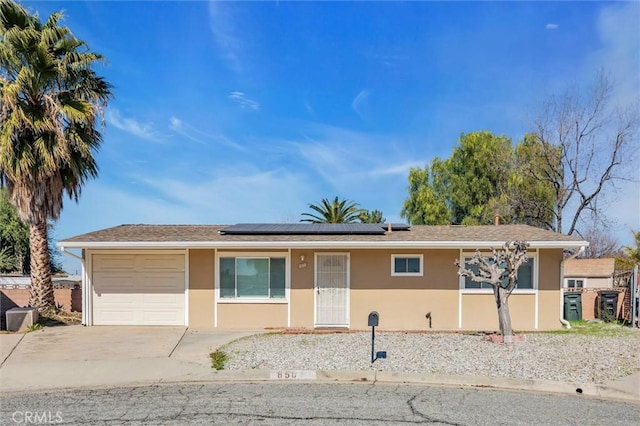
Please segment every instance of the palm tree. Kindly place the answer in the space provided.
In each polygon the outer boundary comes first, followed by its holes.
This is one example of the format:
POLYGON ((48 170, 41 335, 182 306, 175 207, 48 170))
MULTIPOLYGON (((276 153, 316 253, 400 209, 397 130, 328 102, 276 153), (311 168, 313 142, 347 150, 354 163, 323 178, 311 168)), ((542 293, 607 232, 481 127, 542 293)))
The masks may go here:
POLYGON ((325 198, 322 199, 320 205, 308 204, 309 208, 317 212, 319 214, 317 215, 310 213, 302 213, 302 216, 307 216, 309 217, 301 220, 301 222, 321 223, 353 223, 357 221, 362 210, 358 208, 358 204, 347 200, 341 200, 336 196, 332 202, 325 198))
POLYGON ((86 44, 74 37, 69 28, 58 25, 63 13, 53 13, 43 24, 37 15, 32 15, 21 5, 11 0, 0 0, 0 184, 8 190, 11 203, 15 205, 21 218, 29 227, 31 259, 31 292, 30 305, 42 311, 55 307, 53 293, 47 230, 48 220, 57 220, 62 209, 64 193, 77 202, 83 184, 87 179, 97 176, 98 168, 92 154, 99 148, 102 138, 98 128, 103 122, 103 111, 111 96, 110 85, 93 71, 93 66, 104 57, 91 51, 86 44))
POLYGON ((374 210, 370 211, 365 209, 363 209, 359 215, 358 218, 360 221, 362 223, 381 224, 386 222, 386 218, 384 218, 382 211, 378 210, 374 210))

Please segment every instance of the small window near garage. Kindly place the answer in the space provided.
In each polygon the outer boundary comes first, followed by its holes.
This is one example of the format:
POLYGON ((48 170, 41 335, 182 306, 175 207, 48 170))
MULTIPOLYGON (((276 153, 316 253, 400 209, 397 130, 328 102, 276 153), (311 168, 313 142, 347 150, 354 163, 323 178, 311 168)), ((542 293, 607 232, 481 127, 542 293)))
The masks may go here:
POLYGON ((286 278, 286 265, 285 258, 275 257, 221 257, 219 263, 220 297, 224 299, 239 299, 243 298, 256 299, 280 299, 285 298, 286 278))
POLYGON ((570 288, 583 288, 584 286, 584 280, 580 279, 567 279, 567 287, 570 288))
POLYGON ((390 274, 393 276, 423 276, 423 255, 392 255, 391 264, 392 269, 390 274))

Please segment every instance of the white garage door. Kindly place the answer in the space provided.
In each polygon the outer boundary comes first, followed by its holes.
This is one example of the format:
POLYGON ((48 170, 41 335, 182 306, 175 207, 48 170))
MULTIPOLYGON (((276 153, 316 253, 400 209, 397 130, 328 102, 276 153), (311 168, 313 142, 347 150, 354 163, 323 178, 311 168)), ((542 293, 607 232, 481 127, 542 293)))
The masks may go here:
POLYGON ((98 325, 185 325, 185 254, 94 254, 92 258, 93 282, 93 324, 98 325))

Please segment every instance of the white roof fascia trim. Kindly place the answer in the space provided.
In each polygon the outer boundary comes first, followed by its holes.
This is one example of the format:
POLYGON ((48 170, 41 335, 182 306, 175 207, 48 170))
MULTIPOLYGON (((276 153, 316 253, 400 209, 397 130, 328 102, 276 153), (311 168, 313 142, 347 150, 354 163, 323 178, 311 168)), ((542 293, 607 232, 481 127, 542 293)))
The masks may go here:
MULTIPOLYGON (((62 249, 71 248, 79 248, 94 249, 98 248, 121 249, 131 249, 154 248, 158 249, 211 248, 231 249, 236 248, 352 248, 367 248, 374 249, 397 248, 453 249, 464 248, 470 249, 483 248, 500 248, 505 242, 497 241, 370 241, 173 241, 162 241, 160 242, 58 242, 57 246, 62 249)), ((585 241, 529 241, 529 248, 555 248, 560 249, 586 246, 590 244, 585 241)))

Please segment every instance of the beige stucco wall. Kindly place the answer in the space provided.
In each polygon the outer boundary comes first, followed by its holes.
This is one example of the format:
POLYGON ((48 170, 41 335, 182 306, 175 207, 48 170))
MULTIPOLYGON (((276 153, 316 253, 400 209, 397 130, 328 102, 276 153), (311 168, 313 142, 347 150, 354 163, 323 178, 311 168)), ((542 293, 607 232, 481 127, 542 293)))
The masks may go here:
POLYGON ((538 319, 538 330, 545 330, 560 329, 562 326, 558 319, 561 317, 561 264, 563 260, 563 249, 548 249, 546 250, 540 250, 538 271, 539 277, 539 283, 538 302, 539 306, 538 319))
MULTIPOLYGON (((462 329, 469 330, 498 331, 499 327, 496 304, 493 294, 471 294, 467 293, 462 295, 462 329)), ((509 297, 509 307, 513 329, 517 331, 522 330, 533 330, 535 327, 535 295, 531 294, 514 294, 509 297)))
MULTIPOLYGON (((425 317, 427 312, 431 312, 433 329, 451 329, 457 327, 458 285, 456 270, 453 263, 459 254, 459 250, 349 250, 350 264, 350 329, 367 329, 367 319, 370 312, 376 310, 380 315, 380 329, 398 329, 421 330, 428 329, 428 321, 425 317), (391 254, 424 254, 424 274, 420 277, 391 277, 391 254)), ((292 250, 291 293, 291 326, 309 328, 314 327, 314 305, 315 301, 314 286, 314 254, 328 251, 292 250), (299 259, 302 254, 305 258, 304 262, 299 259)))
POLYGON ((310 328, 314 328, 314 305, 315 301, 314 286, 314 251, 308 250, 292 250, 291 255, 291 289, 290 294, 291 308, 291 327, 310 328), (305 260, 301 261, 300 255, 304 256, 305 260))
POLYGON ((374 290, 352 290, 351 295, 351 329, 366 329, 368 316, 371 311, 379 312, 379 328, 383 330, 429 330, 429 321, 426 317, 427 312, 431 313, 431 324, 433 330, 448 330, 457 328, 458 310, 458 295, 457 291, 432 290, 382 289, 374 290))
MULTIPOLYGON (((458 330, 459 315, 462 314, 462 330, 498 330, 496 305, 491 294, 460 294, 457 270, 453 263, 459 256, 459 250, 348 250, 350 258, 350 328, 355 329, 366 329, 368 312, 377 311, 380 315, 380 329, 397 330, 428 330, 427 312, 431 312, 433 330, 458 330), (391 277, 391 254, 424 254, 424 272, 422 277, 391 277)), ((290 260, 290 304, 253 303, 249 304, 225 303, 218 304, 218 328, 246 328, 287 327, 287 316, 290 308, 290 327, 314 328, 314 258, 315 250, 292 250, 290 260)), ((190 250, 190 263, 189 318, 191 327, 213 327, 215 308, 214 272, 215 250, 190 250)), ((541 250, 538 259, 539 302, 538 329, 559 329, 560 299, 560 274, 561 250, 541 250)), ((510 303, 513 325, 516 330, 534 330, 535 294, 512 294, 510 303)))
POLYGON ((425 315, 431 311, 432 329, 451 329, 457 327, 458 309, 458 279, 454 261, 459 255, 459 250, 360 250, 351 252, 351 297, 350 301, 351 317, 351 328, 360 329, 367 328, 368 314, 372 311, 378 311, 380 318, 379 329, 393 329, 424 330, 429 329, 429 322, 425 315), (391 258, 392 254, 423 254, 423 276, 391 276, 391 258))
POLYGON ((214 284, 215 250, 193 249, 189 251, 189 327, 200 328, 208 328, 214 326, 215 305, 214 300, 215 293, 214 284))
MULTIPOLYGON (((538 250, 538 330, 560 329, 562 325, 559 321, 560 309, 560 265, 563 258, 561 249, 538 250)), ((463 293, 462 298, 462 328, 470 330, 499 330, 497 310, 493 294, 477 294, 463 293)), ((509 305, 513 328, 517 331, 526 331, 535 330, 535 294, 523 294, 513 293, 509 299, 509 305)))
POLYGON ((287 303, 218 303, 218 327, 227 329, 250 328, 282 328, 287 327, 287 303))

